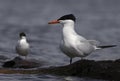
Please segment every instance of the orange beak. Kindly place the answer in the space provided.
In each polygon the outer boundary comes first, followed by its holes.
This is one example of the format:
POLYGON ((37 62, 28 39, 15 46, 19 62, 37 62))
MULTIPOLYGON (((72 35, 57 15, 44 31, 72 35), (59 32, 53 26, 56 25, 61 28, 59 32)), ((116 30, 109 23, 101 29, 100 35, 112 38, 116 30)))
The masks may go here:
POLYGON ((59 20, 53 20, 49 22, 47 23, 49 24, 55 24, 60 23, 59 20))

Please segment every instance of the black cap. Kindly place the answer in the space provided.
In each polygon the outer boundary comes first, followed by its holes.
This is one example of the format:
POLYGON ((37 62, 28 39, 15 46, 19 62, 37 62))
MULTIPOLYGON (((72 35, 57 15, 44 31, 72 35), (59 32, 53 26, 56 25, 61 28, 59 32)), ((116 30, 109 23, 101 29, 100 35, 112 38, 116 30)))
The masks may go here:
POLYGON ((21 36, 19 37, 25 36, 27 35, 23 32, 22 31, 19 35, 21 36))
POLYGON ((68 20, 69 19, 74 21, 75 23, 76 19, 75 16, 72 14, 68 14, 66 15, 65 15, 59 18, 58 20, 68 20))

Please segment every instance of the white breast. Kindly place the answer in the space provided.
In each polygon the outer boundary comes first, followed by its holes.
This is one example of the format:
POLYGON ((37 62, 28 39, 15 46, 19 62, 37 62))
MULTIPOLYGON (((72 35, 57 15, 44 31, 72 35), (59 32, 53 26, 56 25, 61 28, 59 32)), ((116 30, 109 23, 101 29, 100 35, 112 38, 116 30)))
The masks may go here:
POLYGON ((83 37, 77 34, 74 29, 74 23, 66 23, 65 25, 64 23, 63 32, 63 40, 60 47, 61 47, 61 49, 67 56, 72 57, 82 57, 86 56, 91 53, 94 49, 93 45, 92 45, 87 41, 89 40, 87 40, 83 37))
POLYGON ((26 40, 27 39, 21 39, 20 41, 19 39, 17 46, 16 47, 16 51, 19 55, 26 56, 28 54, 29 50, 29 45, 26 40))

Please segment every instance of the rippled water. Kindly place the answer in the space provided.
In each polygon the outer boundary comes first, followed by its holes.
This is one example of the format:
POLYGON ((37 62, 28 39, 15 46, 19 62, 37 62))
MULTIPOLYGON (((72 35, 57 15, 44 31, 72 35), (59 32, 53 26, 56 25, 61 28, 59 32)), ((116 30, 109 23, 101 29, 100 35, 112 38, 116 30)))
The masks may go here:
MULTIPOLYGON (((31 51, 28 57, 42 61, 44 64, 44 66, 58 66, 65 65, 69 63, 69 58, 63 54, 62 53, 59 49, 59 45, 61 38, 61 29, 62 29, 61 25, 48 25, 47 22, 53 19, 57 19, 63 15, 70 13, 74 13, 77 18, 76 27, 77 32, 83 36, 89 39, 93 39, 98 40, 100 41, 102 45, 113 44, 118 44, 118 47, 98 51, 93 53, 89 56, 88 55, 87 59, 102 60, 111 60, 118 59, 120 56, 120 52, 119 48, 120 42, 120 8, 120 1, 118 0, 0 0, 0 51, 0 55, 7 57, 11 59, 18 55, 15 52, 15 46, 18 39, 18 34, 23 31, 27 33, 28 40, 31 46, 31 51)), ((37 75, 7 74, 0 74, 0 81, 53 81, 100 81, 98 80, 97 80, 86 78, 70 77, 50 75, 37 75)), ((80 58, 75 58, 74 61, 78 60, 80 58)), ((5 59, 1 59, 2 61, 5 59)))

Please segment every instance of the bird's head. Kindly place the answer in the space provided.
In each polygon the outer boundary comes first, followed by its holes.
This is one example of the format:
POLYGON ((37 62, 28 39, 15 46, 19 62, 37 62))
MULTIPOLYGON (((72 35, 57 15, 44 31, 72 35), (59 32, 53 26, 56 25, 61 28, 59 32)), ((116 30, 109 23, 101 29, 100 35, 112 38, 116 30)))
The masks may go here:
POLYGON ((26 34, 23 32, 22 32, 19 34, 20 38, 25 37, 26 37, 26 34))
POLYGON ((56 20, 51 21, 47 24, 55 24, 62 23, 60 24, 72 23, 76 21, 76 19, 74 15, 72 14, 67 14, 69 15, 65 15, 56 20))

